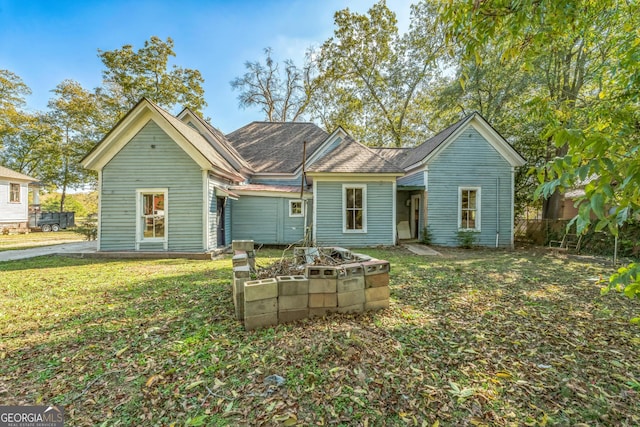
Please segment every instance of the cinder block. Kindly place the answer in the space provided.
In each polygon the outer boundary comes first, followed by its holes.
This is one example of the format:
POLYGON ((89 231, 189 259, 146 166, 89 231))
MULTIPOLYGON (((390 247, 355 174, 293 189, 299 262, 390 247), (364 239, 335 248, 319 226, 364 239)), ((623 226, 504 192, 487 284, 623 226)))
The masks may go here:
POLYGON ((232 258, 232 263, 233 267, 248 265, 248 258, 247 253, 242 251, 238 251, 232 258))
POLYGON ((371 301, 365 302, 364 307, 365 311, 372 311, 389 308, 389 300, 387 299, 385 300, 371 301))
POLYGON ((309 293, 335 293, 337 288, 337 278, 309 278, 309 293))
POLYGON ((278 310, 278 298, 269 298, 267 299, 248 301, 245 299, 245 308, 244 310, 245 318, 279 311, 278 310))
POLYGON ((371 260, 362 263, 365 275, 372 275, 384 273, 389 273, 390 269, 390 262, 383 260, 371 260))
POLYGON ((303 295, 294 295, 280 296, 278 299, 278 304, 279 310, 285 310, 306 309, 308 306, 308 293, 303 295))
POLYGON ((361 263, 351 263, 349 264, 345 264, 341 265, 338 274, 338 279, 344 278, 348 278, 362 276, 364 275, 364 269, 361 263))
POLYGON ((338 307, 346 307, 355 305, 360 304, 364 304, 365 298, 364 290, 355 291, 340 293, 337 294, 338 303, 338 307))
POLYGON ((352 253, 352 257, 353 259, 358 261, 359 262, 364 262, 369 261, 374 259, 370 256, 364 254, 358 253, 352 253))
POLYGON ((388 286, 383 286, 381 287, 375 287, 369 288, 365 290, 365 298, 366 302, 384 300, 388 300, 390 296, 390 290, 388 286))
POLYGON ((295 321, 305 319, 309 317, 309 309, 305 308, 306 309, 282 310, 278 311, 278 323, 286 323, 295 321))
POLYGON ((243 265, 241 266, 234 266, 233 269, 234 278, 250 278, 250 269, 248 265, 243 265))
POLYGON ((338 307, 337 312, 340 313, 362 313, 364 310, 364 304, 356 304, 342 307, 338 307))
POLYGON ((234 278, 233 285, 233 298, 236 318, 241 321, 244 317, 244 285, 248 278, 234 278))
POLYGON ((278 290, 279 296, 294 295, 304 295, 308 294, 309 290, 309 282, 307 278, 303 276, 300 275, 296 276, 279 276, 275 278, 278 282, 278 290))
POLYGON ((232 249, 234 252, 237 251, 253 251, 254 249, 254 241, 252 240, 233 240, 232 243, 232 249))
POLYGON ((365 287, 365 276, 358 276, 356 277, 346 278, 337 280, 337 292, 342 293, 360 290, 361 292, 365 287))
POLYGON ((278 313, 276 312, 261 315, 246 317, 244 321, 245 329, 248 330, 252 330, 277 325, 278 321, 278 313))
POLYGON ((316 294, 309 294, 308 299, 308 304, 309 308, 330 308, 337 307, 337 293, 326 293, 324 294, 318 293, 316 294))
POLYGON ((365 288, 384 287, 389 287, 389 273, 383 273, 381 274, 369 275, 365 276, 365 288))
POLYGON ((308 279, 319 279, 323 278, 336 279, 338 276, 339 267, 314 266, 306 266, 306 275, 308 279))
POLYGON ((272 298, 277 298, 278 294, 278 284, 275 278, 266 279, 251 281, 247 281, 244 286, 245 300, 250 301, 260 300, 272 298))

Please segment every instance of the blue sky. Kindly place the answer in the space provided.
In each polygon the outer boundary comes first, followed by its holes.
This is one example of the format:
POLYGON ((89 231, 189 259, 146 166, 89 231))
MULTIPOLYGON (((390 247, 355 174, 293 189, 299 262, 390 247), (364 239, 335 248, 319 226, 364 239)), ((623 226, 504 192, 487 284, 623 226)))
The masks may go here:
MULTIPOLYGON (((237 94, 230 89, 229 81, 243 74, 245 61, 262 59, 264 47, 273 47, 275 57, 281 59, 290 58, 300 64, 308 46, 318 45, 333 34, 333 13, 348 6, 352 11, 365 13, 375 0, 314 0, 178 1, 150 0, 76 1, 0 0, 0 68, 8 69, 21 77, 34 93, 27 100, 29 110, 45 110, 53 88, 64 79, 74 79, 90 90, 100 85, 103 67, 96 50, 112 50, 131 43, 137 51, 152 35, 174 39, 176 56, 173 63, 186 68, 199 69, 203 75, 207 107, 203 113, 212 119, 212 124, 226 133, 254 120, 262 120, 262 115, 256 110, 242 110, 238 107, 237 94)), ((410 0, 386 0, 389 7, 397 13, 400 29, 408 27, 410 0)))

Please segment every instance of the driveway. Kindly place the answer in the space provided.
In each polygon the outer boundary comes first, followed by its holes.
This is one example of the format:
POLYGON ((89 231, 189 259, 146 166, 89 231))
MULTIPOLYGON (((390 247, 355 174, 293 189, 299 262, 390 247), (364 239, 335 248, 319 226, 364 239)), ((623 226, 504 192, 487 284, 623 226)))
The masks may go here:
POLYGON ((26 249, 4 251, 0 251, 0 262, 23 259, 41 256, 50 255, 76 253, 89 253, 96 252, 97 248, 97 241, 83 241, 85 242, 69 243, 26 249))

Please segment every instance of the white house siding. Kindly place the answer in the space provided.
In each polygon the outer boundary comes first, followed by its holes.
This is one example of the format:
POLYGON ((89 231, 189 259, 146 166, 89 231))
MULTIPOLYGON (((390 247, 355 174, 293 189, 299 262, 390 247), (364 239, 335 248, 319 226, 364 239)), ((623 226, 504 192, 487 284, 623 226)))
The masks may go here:
MULTIPOLYGON (((136 235, 136 190, 143 188, 167 188, 168 251, 203 251, 203 182, 201 169, 164 131, 151 120, 115 156, 104 168, 102 172, 100 236, 100 250, 108 251, 123 250, 135 250, 136 235)), ((163 250, 162 243, 140 244, 140 250, 163 250)))
POLYGON ((442 152, 429 163, 428 224, 435 244, 453 246, 457 245, 458 187, 481 187, 481 231, 478 236, 478 244, 485 246, 496 246, 497 195, 499 192, 499 246, 506 247, 510 246, 512 229, 511 207, 513 202, 511 166, 474 128, 468 128, 442 152))
POLYGON ((289 217, 289 200, 298 200, 298 197, 266 197, 241 195, 238 200, 232 200, 231 205, 232 212, 231 216, 232 240, 253 240, 259 244, 290 244, 301 240, 304 236, 304 217, 289 217))
POLYGON ((0 182, 0 224, 11 224, 26 223, 28 220, 28 184, 21 182, 1 179, 0 182), (20 184, 21 191, 19 203, 10 203, 10 183, 20 184))
POLYGON ((361 247, 381 245, 395 245, 395 240, 393 233, 393 217, 394 183, 389 181, 363 181, 359 182, 325 181, 316 178, 314 182, 316 199, 314 200, 316 215, 316 221, 315 240, 317 245, 338 245, 348 247, 361 247), (342 194, 343 184, 352 185, 366 185, 366 221, 367 229, 366 233, 343 233, 343 207, 342 194))

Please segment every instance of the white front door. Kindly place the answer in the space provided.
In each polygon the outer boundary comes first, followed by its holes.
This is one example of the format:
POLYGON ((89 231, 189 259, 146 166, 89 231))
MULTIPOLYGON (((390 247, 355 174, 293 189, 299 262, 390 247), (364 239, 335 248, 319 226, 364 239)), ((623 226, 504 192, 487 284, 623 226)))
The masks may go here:
POLYGON ((411 236, 415 239, 419 239, 420 235, 420 206, 421 196, 418 194, 411 196, 411 203, 410 207, 411 211, 410 214, 410 220, 411 236))

